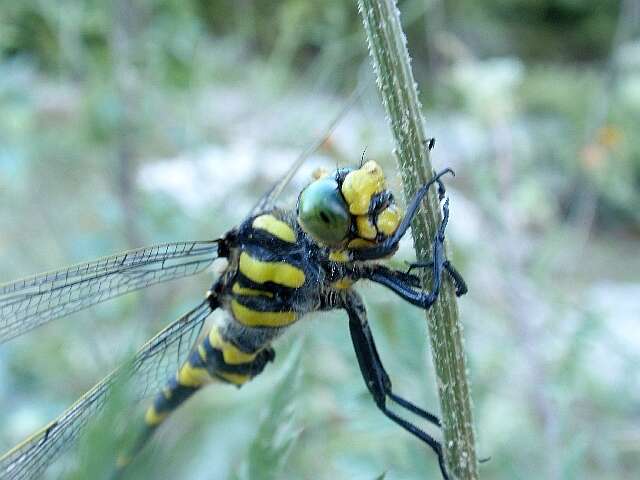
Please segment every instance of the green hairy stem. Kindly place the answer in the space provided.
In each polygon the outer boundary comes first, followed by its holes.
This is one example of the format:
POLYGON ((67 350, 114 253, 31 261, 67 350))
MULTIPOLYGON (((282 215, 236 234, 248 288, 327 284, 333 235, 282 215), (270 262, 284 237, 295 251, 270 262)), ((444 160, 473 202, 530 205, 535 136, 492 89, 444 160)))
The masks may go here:
MULTIPOLYGON (((416 191, 431 178, 433 172, 425 142, 427 138, 416 86, 411 69, 405 36, 400 23, 398 10, 394 0, 358 0, 358 9, 363 20, 370 53, 383 102, 394 137, 396 148, 395 152, 406 198, 412 198, 416 191)), ((445 277, 438 301, 427 313, 427 321, 437 379, 443 427, 443 447, 449 474, 460 480, 478 479, 470 391, 466 372, 462 333, 454 288, 445 277)), ((434 187, 430 192, 412 223, 413 239, 418 261, 430 259, 432 242, 441 217, 438 198, 434 187)), ((429 285, 426 272, 423 271, 423 285, 429 285)))

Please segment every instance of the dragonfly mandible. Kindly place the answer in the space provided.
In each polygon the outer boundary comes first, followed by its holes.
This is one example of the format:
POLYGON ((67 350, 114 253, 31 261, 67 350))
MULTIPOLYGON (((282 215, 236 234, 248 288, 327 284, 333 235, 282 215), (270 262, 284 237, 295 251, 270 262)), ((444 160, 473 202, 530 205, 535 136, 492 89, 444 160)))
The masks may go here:
POLYGON ((347 313, 351 338, 361 373, 377 407, 394 422, 431 447, 436 454, 443 477, 448 479, 440 443, 418 426, 388 408, 387 401, 439 427, 438 417, 396 394, 381 361, 368 322, 364 303, 352 285, 362 278, 383 285, 408 302, 426 310, 436 301, 443 277, 452 279, 458 296, 467 292, 464 280, 445 256, 444 240, 449 211, 442 176, 454 173, 448 168, 437 174, 412 197, 403 215, 391 191, 387 189, 383 170, 372 160, 355 167, 320 173, 299 195, 295 210, 276 207, 276 200, 306 157, 306 151, 242 222, 219 239, 165 244, 142 248, 0 285, 0 343, 5 342, 45 323, 115 297, 162 282, 203 272, 216 258, 225 258, 228 264, 200 304, 169 325, 140 348, 133 360, 107 376, 66 410, 59 417, 0 458, 0 477, 4 479, 31 479, 36 477, 79 437, 86 423, 102 410, 116 381, 133 379, 141 396, 156 394, 148 407, 135 444, 114 463, 114 476, 119 477, 167 417, 194 394, 210 383, 221 382, 241 386, 257 376, 274 357, 273 342, 290 326, 311 312, 341 309, 347 313), (417 276, 408 271, 393 270, 378 261, 393 256, 428 190, 436 185, 444 215, 433 241, 433 260, 411 266, 432 270, 432 286, 424 291, 417 276), (206 318, 218 308, 226 313, 202 333, 206 318))

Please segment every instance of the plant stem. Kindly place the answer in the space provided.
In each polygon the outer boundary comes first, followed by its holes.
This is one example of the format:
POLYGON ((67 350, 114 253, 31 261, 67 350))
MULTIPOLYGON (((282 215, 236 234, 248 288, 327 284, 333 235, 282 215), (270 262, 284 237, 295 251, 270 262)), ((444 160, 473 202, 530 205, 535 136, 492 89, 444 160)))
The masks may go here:
MULTIPOLYGON (((364 24, 370 53, 382 98, 394 137, 396 148, 395 153, 402 180, 406 199, 412 198, 416 191, 431 178, 433 171, 425 145, 426 135, 416 86, 411 69, 405 38, 400 22, 399 13, 394 0, 358 0, 358 8, 364 24)), ((462 333, 453 285, 445 279, 438 300, 426 315, 442 413, 443 447, 449 474, 460 480, 478 479, 470 392, 466 372, 462 333)), ((433 188, 412 223, 413 239, 418 261, 430 259, 432 242, 441 218, 438 199, 433 188)), ((428 285, 427 274, 423 271, 423 285, 428 285)))

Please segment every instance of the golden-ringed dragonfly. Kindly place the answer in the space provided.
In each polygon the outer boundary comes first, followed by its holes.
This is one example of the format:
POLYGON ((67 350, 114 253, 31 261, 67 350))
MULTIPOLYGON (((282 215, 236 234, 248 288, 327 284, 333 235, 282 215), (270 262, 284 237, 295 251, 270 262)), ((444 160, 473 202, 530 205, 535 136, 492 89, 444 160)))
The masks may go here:
POLYGON ((218 257, 228 262, 200 304, 169 325, 140 348, 133 360, 107 376, 65 411, 59 417, 0 458, 0 479, 33 479, 75 442, 85 426, 104 406, 116 382, 129 379, 141 396, 156 395, 145 411, 143 425, 132 448, 114 462, 114 477, 119 477, 163 421, 198 390, 217 381, 240 387, 262 372, 275 355, 272 343, 290 326, 311 312, 341 309, 347 313, 352 343, 364 381, 378 408, 395 423, 431 447, 437 455, 443 478, 448 479, 440 443, 418 426, 386 407, 389 402, 439 427, 439 418, 396 394, 378 354, 363 301, 353 286, 360 278, 379 283, 413 305, 427 310, 436 300, 444 275, 453 281, 458 296, 467 292, 463 279, 446 258, 443 244, 449 213, 442 177, 452 171, 447 169, 437 174, 412 197, 404 215, 386 185, 384 173, 376 162, 370 160, 356 168, 339 168, 332 172, 317 172, 316 177, 299 195, 295 211, 276 207, 277 197, 305 158, 301 156, 284 178, 264 196, 246 219, 219 239, 165 244, 142 248, 0 285, 0 344, 52 320, 118 296, 159 283, 202 272, 218 257), (408 271, 394 270, 379 262, 394 255, 430 186, 436 185, 444 214, 434 240, 432 261, 411 265, 408 271), (410 272, 412 268, 429 268, 432 273, 431 290, 424 291, 418 278, 410 272), (203 333, 205 319, 218 308, 225 312, 203 333))

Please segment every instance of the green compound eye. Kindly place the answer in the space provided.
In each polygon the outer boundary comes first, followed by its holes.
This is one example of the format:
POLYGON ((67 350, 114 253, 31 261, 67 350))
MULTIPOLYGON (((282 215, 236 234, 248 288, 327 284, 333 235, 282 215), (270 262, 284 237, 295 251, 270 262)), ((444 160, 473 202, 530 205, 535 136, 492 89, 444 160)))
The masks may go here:
POLYGON ((302 191, 298 201, 298 220, 304 231, 317 241, 330 246, 339 245, 347 236, 350 230, 351 218, 348 208, 340 192, 338 183, 334 179, 324 178, 312 183, 302 191))

